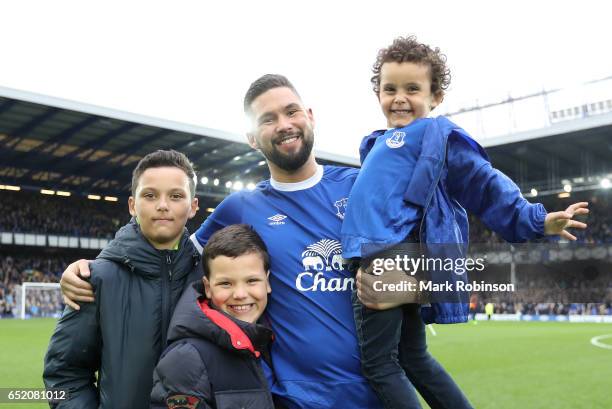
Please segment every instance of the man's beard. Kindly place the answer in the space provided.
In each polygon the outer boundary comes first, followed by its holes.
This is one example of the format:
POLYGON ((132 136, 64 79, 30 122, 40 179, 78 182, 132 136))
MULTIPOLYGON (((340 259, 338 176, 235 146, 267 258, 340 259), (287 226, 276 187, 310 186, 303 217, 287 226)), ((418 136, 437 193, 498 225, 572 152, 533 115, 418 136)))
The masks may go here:
POLYGON ((305 135, 302 131, 298 136, 302 142, 301 148, 296 153, 290 154, 285 154, 278 150, 276 143, 272 143, 272 149, 261 149, 262 153, 267 160, 275 165, 279 168, 286 171, 291 172, 295 171, 302 167, 308 160, 312 151, 314 139, 312 131, 306 131, 310 135, 305 135))

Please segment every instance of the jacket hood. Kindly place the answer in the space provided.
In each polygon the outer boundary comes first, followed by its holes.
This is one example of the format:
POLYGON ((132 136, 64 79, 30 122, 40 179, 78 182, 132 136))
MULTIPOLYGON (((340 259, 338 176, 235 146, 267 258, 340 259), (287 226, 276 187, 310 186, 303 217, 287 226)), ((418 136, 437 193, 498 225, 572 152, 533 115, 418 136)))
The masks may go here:
POLYGON ((224 348, 235 352, 258 356, 266 351, 268 345, 273 339, 273 333, 268 327, 259 323, 250 323, 239 320, 211 305, 204 295, 204 288, 201 281, 197 281, 187 288, 178 303, 171 321, 168 338, 168 344, 183 338, 204 338, 224 348))
POLYGON ((199 262, 200 256, 190 239, 187 229, 184 229, 177 251, 155 249, 143 235, 136 221, 133 217, 129 223, 120 228, 115 235, 114 239, 101 251, 97 258, 109 260, 128 267, 130 272, 151 278, 156 278, 160 276, 160 262, 163 257, 168 257, 173 270, 179 274, 183 272, 188 273, 194 265, 199 262))

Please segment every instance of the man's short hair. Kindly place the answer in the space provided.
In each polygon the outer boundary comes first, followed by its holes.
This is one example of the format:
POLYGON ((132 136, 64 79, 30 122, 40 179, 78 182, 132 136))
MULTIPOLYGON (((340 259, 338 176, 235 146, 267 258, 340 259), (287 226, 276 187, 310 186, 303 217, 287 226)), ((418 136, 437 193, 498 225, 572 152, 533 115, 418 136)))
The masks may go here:
POLYGON ((290 88, 299 98, 299 95, 292 83, 284 76, 279 74, 265 74, 252 83, 246 93, 244 99, 244 112, 248 114, 251 112, 251 104, 257 97, 271 89, 282 87, 290 88))
POLYGON ((266 245, 256 231, 250 226, 246 224, 234 224, 217 231, 210 237, 202 253, 202 267, 205 277, 209 278, 210 274, 210 269, 209 262, 219 256, 224 256, 232 258, 236 258, 243 255, 255 253, 260 255, 262 259, 265 271, 268 271, 270 267, 270 261, 268 251, 266 245))
POLYGON ((146 170, 151 168, 168 167, 175 167, 183 170, 188 177, 190 193, 192 200, 195 196, 195 172, 191 163, 188 158, 184 154, 174 150, 158 150, 148 154, 140 160, 133 172, 131 186, 131 193, 135 198, 139 179, 146 170))

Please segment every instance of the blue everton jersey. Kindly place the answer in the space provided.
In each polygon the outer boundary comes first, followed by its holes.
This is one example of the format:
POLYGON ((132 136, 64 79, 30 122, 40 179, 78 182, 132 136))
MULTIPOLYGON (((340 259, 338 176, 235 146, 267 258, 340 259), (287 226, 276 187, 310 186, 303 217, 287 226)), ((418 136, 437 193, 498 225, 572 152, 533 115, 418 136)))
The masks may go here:
POLYGON ((416 163, 419 157, 424 133, 430 119, 417 119, 405 127, 387 130, 386 132, 377 131, 363 140, 361 152, 362 167, 351 194, 345 220, 342 229, 342 238, 343 256, 347 258, 362 257, 362 246, 368 244, 392 245, 403 241, 417 224, 422 216, 421 209, 402 200, 406 192, 406 180, 410 180, 416 163))
POLYGON ((316 174, 308 180, 298 183, 282 183, 267 181, 260 183, 255 190, 235 193, 224 200, 208 218, 195 234, 198 244, 203 247, 213 232, 229 224, 242 223, 252 225, 265 241, 271 256, 271 268, 270 281, 272 289, 266 311, 277 339, 272 345, 272 357, 276 380, 271 390, 292 408, 331 408, 372 409, 379 408, 380 404, 361 373, 359 351, 351 304, 351 292, 355 281, 342 263, 340 239, 340 231, 350 190, 357 175, 356 169, 327 166, 319 166, 316 174))

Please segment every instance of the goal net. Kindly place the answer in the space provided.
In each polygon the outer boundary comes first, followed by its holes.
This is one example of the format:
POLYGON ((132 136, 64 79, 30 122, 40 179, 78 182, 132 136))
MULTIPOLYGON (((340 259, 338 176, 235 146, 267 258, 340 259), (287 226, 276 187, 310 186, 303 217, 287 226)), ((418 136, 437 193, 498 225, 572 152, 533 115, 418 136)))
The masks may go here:
POLYGON ((19 311, 19 318, 23 319, 47 317, 60 318, 64 307, 63 300, 59 283, 50 283, 24 282, 18 290, 19 295, 17 298, 19 304, 16 310, 19 311))

